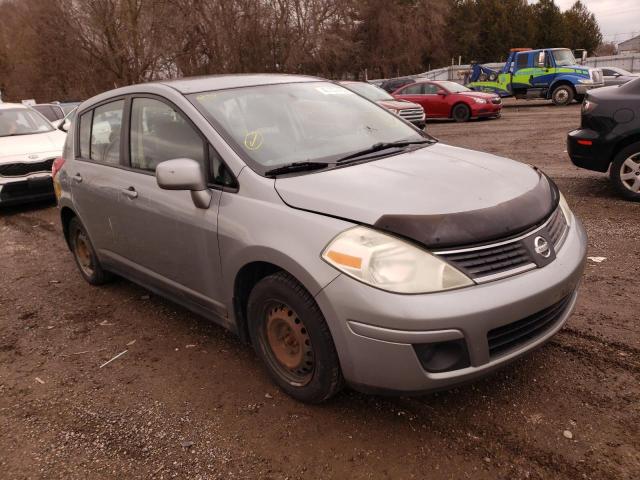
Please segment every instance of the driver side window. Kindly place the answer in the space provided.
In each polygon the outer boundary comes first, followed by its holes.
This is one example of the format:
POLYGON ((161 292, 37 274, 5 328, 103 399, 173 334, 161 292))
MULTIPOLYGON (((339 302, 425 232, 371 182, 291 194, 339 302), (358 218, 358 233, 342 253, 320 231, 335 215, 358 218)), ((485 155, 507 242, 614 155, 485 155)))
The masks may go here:
POLYGON ((158 164, 167 160, 179 158, 186 158, 194 160, 203 165, 205 153, 203 140, 183 115, 164 102, 149 98, 134 98, 132 105, 131 116, 130 159, 132 168, 154 172, 158 164))

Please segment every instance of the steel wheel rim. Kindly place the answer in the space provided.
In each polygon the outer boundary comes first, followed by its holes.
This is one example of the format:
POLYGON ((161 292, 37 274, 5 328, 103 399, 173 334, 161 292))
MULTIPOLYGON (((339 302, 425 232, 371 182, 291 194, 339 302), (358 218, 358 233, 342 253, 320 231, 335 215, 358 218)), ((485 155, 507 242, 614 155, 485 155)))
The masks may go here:
POLYGON ((561 103, 563 103, 567 101, 569 96, 568 91, 565 89, 559 89, 556 93, 556 100, 561 103))
POLYGON ((94 272, 94 266, 88 239, 83 231, 78 231, 75 238, 74 247, 74 252, 81 270, 88 276, 92 276, 94 272))
POLYGON ((466 111, 463 107, 459 107, 455 109, 454 115, 456 119, 461 119, 461 120, 466 118, 466 111))
POLYGON ((315 371, 315 358, 312 343, 305 325, 294 310, 283 302, 270 302, 264 309, 264 346, 269 362, 288 383, 298 386, 303 386, 309 383, 315 371))
POLYGON ((620 178, 623 185, 629 190, 634 193, 640 193, 640 152, 632 155, 623 162, 620 168, 620 178))

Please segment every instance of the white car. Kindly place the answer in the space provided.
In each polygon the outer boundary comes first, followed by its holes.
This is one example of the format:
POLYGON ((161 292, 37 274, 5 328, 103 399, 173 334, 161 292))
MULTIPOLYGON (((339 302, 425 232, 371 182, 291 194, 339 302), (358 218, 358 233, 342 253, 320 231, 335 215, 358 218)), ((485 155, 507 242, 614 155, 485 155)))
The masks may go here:
POLYGON ((47 119, 35 110, 20 104, 0 103, 0 206, 38 200, 53 198, 54 194, 51 172, 54 160, 61 155, 66 136, 65 132, 55 129, 47 119))

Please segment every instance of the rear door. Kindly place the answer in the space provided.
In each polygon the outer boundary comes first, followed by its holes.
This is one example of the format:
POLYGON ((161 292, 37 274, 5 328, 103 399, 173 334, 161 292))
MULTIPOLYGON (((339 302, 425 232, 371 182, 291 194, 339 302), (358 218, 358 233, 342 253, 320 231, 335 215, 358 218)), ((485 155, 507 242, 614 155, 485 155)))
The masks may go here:
POLYGON ((129 275, 149 286, 158 288, 195 305, 224 316, 225 310, 221 301, 221 274, 217 232, 217 215, 223 186, 215 185, 215 178, 211 180, 212 201, 208 209, 196 208, 188 191, 172 191, 160 189, 156 182, 155 167, 168 159, 187 158, 197 161, 206 172, 220 168, 221 159, 187 117, 172 104, 161 97, 149 96, 136 96, 131 99, 130 121, 125 138, 127 163, 126 168, 120 171, 118 180, 119 194, 119 216, 116 248, 117 260, 129 275))
POLYGON ((120 98, 103 103, 91 110, 84 112, 79 118, 76 133, 76 158, 69 164, 68 172, 70 177, 72 199, 77 212, 88 232, 91 241, 99 256, 109 255, 115 248, 115 229, 118 217, 118 204, 119 190, 115 180, 121 160, 121 130, 126 99, 120 98))
POLYGON ((432 113, 428 106, 429 102, 424 93, 423 87, 424 83, 414 83, 405 86, 395 93, 393 95, 396 99, 407 100, 414 103, 420 104, 424 109, 427 117, 431 117, 432 113))

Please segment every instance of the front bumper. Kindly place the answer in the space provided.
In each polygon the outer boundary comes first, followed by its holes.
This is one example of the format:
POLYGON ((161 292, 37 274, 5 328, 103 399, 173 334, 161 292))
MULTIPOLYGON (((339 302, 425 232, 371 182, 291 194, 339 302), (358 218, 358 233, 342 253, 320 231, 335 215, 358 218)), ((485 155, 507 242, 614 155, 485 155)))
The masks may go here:
POLYGON ((600 83, 596 83, 582 84, 578 83, 574 85, 575 90, 577 95, 584 95, 590 90, 595 88, 599 88, 605 86, 604 82, 600 83))
POLYGON ((338 277, 318 294, 316 299, 330 326, 345 378, 357 390, 379 392, 420 393, 454 386, 485 375, 544 343, 560 329, 570 315, 576 300, 576 292, 584 267, 587 243, 585 231, 578 220, 574 219, 565 243, 557 254, 556 260, 547 266, 508 278, 462 289, 423 295, 400 295, 381 291, 358 282, 344 275, 338 277), (491 355, 487 335, 490 330, 522 320, 557 303, 567 298, 566 306, 552 324, 537 336, 498 355, 491 355), (462 338, 468 351, 469 367, 436 373, 425 371, 413 346, 434 342, 450 341, 462 338))
POLYGON ((38 201, 51 200, 55 198, 53 184, 49 173, 44 175, 38 175, 25 178, 20 178, 12 179, 2 178, 0 184, 0 206, 7 206, 38 201))
POLYGON ((567 152, 573 164, 581 168, 601 172, 607 172, 611 163, 613 146, 606 141, 598 132, 590 129, 578 129, 570 132, 567 136, 567 152))
POLYGON ((498 104, 489 103, 487 104, 473 104, 471 116, 477 118, 497 116, 501 114, 502 107, 502 103, 498 104))

